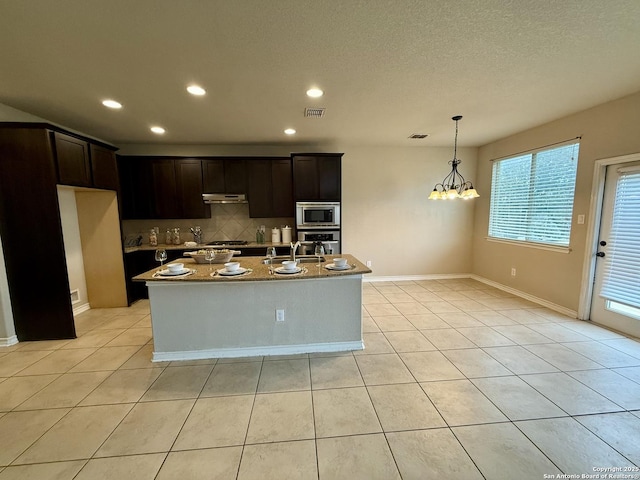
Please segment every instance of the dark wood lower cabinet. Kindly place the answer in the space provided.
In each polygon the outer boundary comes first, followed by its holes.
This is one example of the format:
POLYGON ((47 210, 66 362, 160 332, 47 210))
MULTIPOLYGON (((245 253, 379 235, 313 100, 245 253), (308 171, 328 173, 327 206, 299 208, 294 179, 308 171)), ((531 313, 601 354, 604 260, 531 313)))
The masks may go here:
MULTIPOLYGON (((144 282, 134 282, 130 279, 140 274, 155 268, 159 268, 159 264, 155 259, 155 250, 141 250, 125 254, 125 267, 126 283, 128 303, 131 305, 135 301, 148 298, 148 290, 144 282)), ((167 260, 163 263, 166 264, 172 261, 182 258, 185 251, 193 251, 193 249, 185 250, 173 250, 167 249, 167 260)), ((164 247, 160 243, 159 248, 164 247)))

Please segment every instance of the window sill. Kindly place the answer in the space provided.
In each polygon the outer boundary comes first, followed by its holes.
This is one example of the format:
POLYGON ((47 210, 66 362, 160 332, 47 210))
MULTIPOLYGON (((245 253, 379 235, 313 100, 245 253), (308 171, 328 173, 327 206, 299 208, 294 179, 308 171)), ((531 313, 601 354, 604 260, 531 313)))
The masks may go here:
POLYGON ((487 241, 491 242, 507 244, 522 247, 531 248, 567 254, 573 250, 569 247, 555 246, 531 242, 523 241, 515 241, 511 240, 501 239, 490 237, 484 237, 487 241))

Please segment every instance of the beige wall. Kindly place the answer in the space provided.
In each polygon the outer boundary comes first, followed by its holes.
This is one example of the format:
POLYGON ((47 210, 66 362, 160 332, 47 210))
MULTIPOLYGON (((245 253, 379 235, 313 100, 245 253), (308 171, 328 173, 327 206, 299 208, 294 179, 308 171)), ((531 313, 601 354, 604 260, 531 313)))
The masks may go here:
POLYGON ((577 225, 577 216, 584 213, 588 220, 595 160, 640 152, 640 92, 633 95, 592 108, 484 146, 479 149, 477 187, 482 197, 477 199, 473 240, 473 260, 472 273, 576 311, 578 310, 587 234, 595 225, 577 225), (487 241, 492 159, 498 158, 572 138, 581 136, 580 149, 570 244, 571 252, 566 254, 487 241), (517 277, 511 277, 510 271, 513 266, 517 269, 517 277))
POLYGON ((88 305, 88 297, 84 266, 84 261, 78 220, 78 216, 75 192, 73 187, 57 186, 59 203, 65 253, 69 282, 70 291, 78 290, 78 302, 72 305, 74 309, 88 305))
MULTIPOLYGON (((343 174, 343 251, 353 254, 363 261, 372 260, 373 276, 388 276, 469 273, 471 268, 471 235, 473 224, 474 201, 427 201, 435 183, 440 182, 450 170, 448 163, 453 153, 452 148, 392 148, 374 148, 354 147, 344 149, 343 174)), ((459 168, 465 177, 475 180, 476 149, 459 149, 458 157, 464 161, 459 168)))
POLYGON ((13 342, 16 333, 15 330, 9 292, 2 246, 2 242, 0 242, 0 345, 6 345, 9 341, 13 342))

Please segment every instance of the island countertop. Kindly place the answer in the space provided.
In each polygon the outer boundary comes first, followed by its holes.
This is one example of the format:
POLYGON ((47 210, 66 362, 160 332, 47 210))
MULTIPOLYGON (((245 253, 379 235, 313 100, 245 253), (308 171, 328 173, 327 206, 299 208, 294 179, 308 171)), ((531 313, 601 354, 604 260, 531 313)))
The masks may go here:
MULTIPOLYGON (((341 254, 337 255, 324 255, 325 261, 318 266, 317 260, 312 263, 300 263, 299 266, 303 268, 302 272, 295 274, 281 274, 269 272, 269 266, 263 263, 264 257, 236 257, 231 260, 240 262, 240 266, 252 271, 245 274, 234 276, 225 276, 214 273, 218 270, 225 268, 222 264, 198 264, 192 259, 185 258, 174 261, 174 263, 184 263, 185 269, 195 270, 192 274, 173 277, 155 275, 161 269, 157 267, 149 271, 133 277, 133 281, 156 282, 174 282, 178 283, 191 282, 208 282, 212 283, 221 282, 272 281, 310 279, 326 278, 365 274, 373 272, 352 255, 348 254, 341 254), (347 270, 330 270, 324 267, 333 262, 333 258, 347 258, 347 264, 353 267, 347 270)), ((274 269, 279 266, 281 259, 274 262, 274 269)))

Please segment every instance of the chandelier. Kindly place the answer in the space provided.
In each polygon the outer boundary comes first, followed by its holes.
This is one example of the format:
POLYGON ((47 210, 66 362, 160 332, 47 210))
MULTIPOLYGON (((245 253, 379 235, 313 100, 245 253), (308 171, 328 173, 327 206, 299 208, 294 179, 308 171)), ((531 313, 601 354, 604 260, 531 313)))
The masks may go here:
POLYGON ((478 197, 479 195, 473 186, 472 182, 467 180, 458 172, 458 165, 462 162, 457 157, 458 121, 463 117, 460 115, 452 117, 456 124, 454 148, 454 156, 452 160, 448 162, 452 167, 451 172, 444 178, 442 182, 435 185, 428 199, 432 200, 445 199, 452 199, 461 198, 465 200, 478 197))

